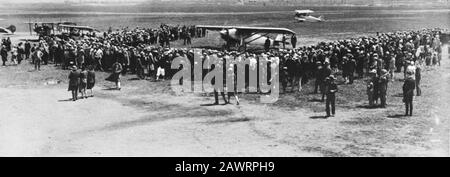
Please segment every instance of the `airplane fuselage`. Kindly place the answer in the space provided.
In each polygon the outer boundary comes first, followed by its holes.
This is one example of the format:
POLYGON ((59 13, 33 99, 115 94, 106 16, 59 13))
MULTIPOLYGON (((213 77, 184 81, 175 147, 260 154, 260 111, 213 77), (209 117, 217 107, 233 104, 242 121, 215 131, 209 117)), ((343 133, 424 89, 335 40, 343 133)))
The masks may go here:
MULTIPOLYGON (((268 39, 268 37, 264 36, 260 34, 255 34, 239 33, 237 29, 225 29, 221 31, 220 32, 221 38, 228 42, 230 42, 239 44, 246 43, 244 44, 249 44, 264 45, 266 40, 268 39)), ((271 41, 271 45, 274 41, 274 40, 269 38, 270 41, 271 41)))
POLYGON ((310 15, 306 16, 298 16, 294 18, 299 22, 324 22, 324 19, 321 17, 316 17, 310 15))

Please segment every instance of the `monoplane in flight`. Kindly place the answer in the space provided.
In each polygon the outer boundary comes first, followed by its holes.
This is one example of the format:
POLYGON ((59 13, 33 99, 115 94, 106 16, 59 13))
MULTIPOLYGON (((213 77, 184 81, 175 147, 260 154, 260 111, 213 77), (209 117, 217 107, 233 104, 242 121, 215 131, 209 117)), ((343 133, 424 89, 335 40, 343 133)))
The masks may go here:
POLYGON ((296 10, 295 13, 295 17, 296 21, 301 22, 323 22, 326 20, 322 17, 324 16, 315 17, 311 15, 314 11, 307 9, 309 10, 296 10))

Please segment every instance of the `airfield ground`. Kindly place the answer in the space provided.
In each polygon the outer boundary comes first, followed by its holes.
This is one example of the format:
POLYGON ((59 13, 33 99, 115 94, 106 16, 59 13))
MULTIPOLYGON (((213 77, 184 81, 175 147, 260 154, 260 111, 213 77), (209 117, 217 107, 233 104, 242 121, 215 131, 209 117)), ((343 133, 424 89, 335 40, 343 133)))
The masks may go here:
POLYGON ((447 52, 443 57, 442 66, 424 69, 422 86, 423 96, 415 98, 415 115, 411 117, 403 117, 404 109, 401 99, 401 73, 389 86, 388 108, 384 109, 367 109, 364 80, 358 80, 352 85, 339 85, 340 91, 337 98, 337 117, 324 119, 324 103, 316 101, 320 95, 311 94, 313 87, 312 82, 308 83, 302 92, 282 94, 279 100, 273 104, 262 104, 257 101, 257 94, 242 95, 241 105, 225 105, 211 106, 214 97, 196 94, 175 95, 170 88, 168 81, 156 82, 137 80, 135 75, 128 75, 123 78, 123 87, 121 91, 112 90, 113 84, 103 80, 107 73, 97 73, 98 81, 95 92, 95 97, 74 102, 70 101, 70 94, 67 90, 67 79, 68 71, 58 69, 51 65, 44 65, 41 72, 36 72, 28 60, 20 66, 0 67, 0 156, 449 156, 449 112, 450 59, 447 52))

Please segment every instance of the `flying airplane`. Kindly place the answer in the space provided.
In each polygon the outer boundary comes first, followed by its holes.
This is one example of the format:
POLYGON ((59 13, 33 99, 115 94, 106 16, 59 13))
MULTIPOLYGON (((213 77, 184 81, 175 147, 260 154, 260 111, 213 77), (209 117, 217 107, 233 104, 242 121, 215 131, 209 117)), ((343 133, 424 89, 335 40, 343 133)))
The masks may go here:
POLYGON ((287 43, 288 40, 282 41, 283 35, 293 35, 296 33, 290 29, 284 28, 260 27, 231 26, 215 26, 197 25, 196 28, 215 31, 219 31, 221 38, 227 42, 227 48, 233 45, 237 45, 241 51, 241 49, 245 50, 247 45, 250 44, 264 45, 267 39, 269 39, 271 44, 282 43, 287 43), (274 39, 270 38, 269 34, 277 34, 278 36, 274 39))
POLYGON ((307 9, 309 10, 296 10, 295 13, 295 19, 299 22, 324 22, 325 20, 322 16, 318 17, 315 17, 311 15, 314 11, 307 9))

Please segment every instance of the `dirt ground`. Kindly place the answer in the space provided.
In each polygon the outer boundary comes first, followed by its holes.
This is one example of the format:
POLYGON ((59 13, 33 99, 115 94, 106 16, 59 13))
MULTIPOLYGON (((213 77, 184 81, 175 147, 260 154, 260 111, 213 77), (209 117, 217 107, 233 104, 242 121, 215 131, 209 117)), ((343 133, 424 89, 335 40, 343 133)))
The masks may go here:
POLYGON ((450 134, 449 124, 450 82, 450 58, 445 54, 441 67, 426 68, 423 74, 423 95, 415 98, 414 117, 404 117, 404 107, 399 96, 401 92, 401 74, 397 74, 398 79, 390 85, 388 108, 384 109, 369 109, 363 106, 368 104, 364 96, 363 81, 357 81, 353 86, 339 85, 342 92, 338 94, 337 117, 324 118, 324 103, 311 100, 319 95, 309 94, 311 88, 307 86, 302 93, 284 93, 276 104, 262 104, 255 102, 254 95, 242 95, 241 105, 224 105, 212 106, 213 97, 193 94, 176 95, 170 90, 169 82, 154 82, 137 80, 131 75, 124 77, 123 87, 121 91, 112 90, 113 83, 102 81, 108 74, 99 73, 94 97, 73 102, 69 100, 70 94, 67 90, 67 71, 60 70, 51 65, 43 66, 42 71, 36 72, 28 62, 16 66, 0 67, 0 156, 449 156, 450 134), (349 99, 345 95, 358 95, 349 99))

